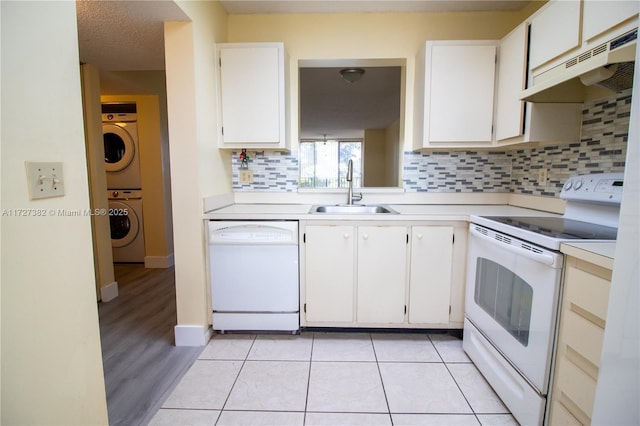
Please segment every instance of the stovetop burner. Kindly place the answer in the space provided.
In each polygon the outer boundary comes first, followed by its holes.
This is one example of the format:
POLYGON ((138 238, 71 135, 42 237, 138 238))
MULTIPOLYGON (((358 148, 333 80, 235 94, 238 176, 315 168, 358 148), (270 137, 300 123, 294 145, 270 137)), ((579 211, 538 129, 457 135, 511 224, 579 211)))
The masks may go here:
POLYGON ((586 222, 558 217, 512 217, 489 216, 484 218, 491 220, 521 229, 543 235, 551 238, 565 240, 615 240, 617 235, 617 228, 594 224, 586 222))
POLYGON ((596 173, 575 176, 568 179, 561 190, 560 197, 566 201, 565 212, 563 216, 552 215, 554 214, 534 216, 472 216, 471 220, 475 224, 489 228, 526 242, 553 250, 559 250, 562 242, 574 242, 579 241, 604 242, 615 241, 617 236, 617 229, 623 184, 623 173, 596 173))

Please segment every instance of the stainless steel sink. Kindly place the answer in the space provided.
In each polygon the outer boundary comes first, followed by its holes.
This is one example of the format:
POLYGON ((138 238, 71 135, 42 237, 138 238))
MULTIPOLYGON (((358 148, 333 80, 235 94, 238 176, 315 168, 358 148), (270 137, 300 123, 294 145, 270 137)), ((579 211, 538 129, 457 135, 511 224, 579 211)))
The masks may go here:
POLYGON ((389 207, 382 205, 339 204, 337 205, 319 205, 311 207, 310 213, 316 214, 397 214, 397 212, 389 207))

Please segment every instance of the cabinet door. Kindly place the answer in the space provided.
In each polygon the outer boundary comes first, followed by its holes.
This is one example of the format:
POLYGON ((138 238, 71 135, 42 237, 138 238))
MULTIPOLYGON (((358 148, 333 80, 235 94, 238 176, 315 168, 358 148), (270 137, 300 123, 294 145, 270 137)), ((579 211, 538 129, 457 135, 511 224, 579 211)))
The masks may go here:
POLYGON ((425 99, 424 130, 428 143, 449 142, 457 143, 464 142, 491 142, 492 138, 495 73, 496 46, 461 42, 457 44, 441 44, 437 42, 428 42, 425 63, 425 71, 428 81, 425 85, 425 99))
POLYGON ((530 69, 534 69, 570 50, 579 46, 581 41, 580 32, 581 4, 579 0, 552 0, 531 19, 530 64, 530 69))
POLYGON ((403 323, 405 314, 405 299, 407 256, 407 228, 402 226, 358 226, 357 293, 357 323, 403 323))
POLYGON ((524 131, 523 127, 524 121, 524 102, 519 100, 521 92, 525 89, 526 75, 527 24, 522 24, 501 40, 498 67, 497 111, 496 116, 496 140, 500 141, 522 135, 524 131))
POLYGON ((219 48, 220 68, 220 105, 223 130, 222 129, 223 144, 244 144, 254 147, 267 144, 279 144, 281 140, 281 115, 284 111, 283 106, 284 94, 283 47, 271 45, 260 46, 248 44, 246 45, 223 45, 219 48))
POLYGON ((305 290, 306 320, 310 322, 354 322, 354 304, 355 228, 350 226, 307 226, 305 230, 305 290))
POLYGON ((413 226, 411 234, 411 263, 409 297, 409 323, 433 323, 441 324, 449 322, 449 310, 451 302, 452 265, 453 259, 453 227, 443 226, 413 226))
POLYGON ((579 139, 582 119, 582 108, 580 103, 526 103, 520 100, 521 92, 525 89, 527 69, 526 57, 528 36, 527 31, 527 24, 523 23, 501 40, 498 64, 498 83, 496 103, 496 141, 500 144, 506 144, 548 141, 574 141, 579 139))
POLYGON ((583 43, 587 41, 639 13, 640 6, 640 2, 636 1, 627 1, 612 0, 608 1, 583 1, 583 33, 582 37, 583 43))

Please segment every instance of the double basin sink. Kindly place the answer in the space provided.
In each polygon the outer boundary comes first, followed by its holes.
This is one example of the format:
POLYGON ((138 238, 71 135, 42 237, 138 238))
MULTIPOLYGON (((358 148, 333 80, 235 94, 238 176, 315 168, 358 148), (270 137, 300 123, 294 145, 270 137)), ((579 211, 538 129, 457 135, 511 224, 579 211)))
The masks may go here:
POLYGON ((380 205, 345 204, 337 204, 335 205, 316 205, 311 208, 310 213, 315 214, 363 214, 367 215, 372 214, 372 215, 383 214, 399 214, 388 206, 380 205))

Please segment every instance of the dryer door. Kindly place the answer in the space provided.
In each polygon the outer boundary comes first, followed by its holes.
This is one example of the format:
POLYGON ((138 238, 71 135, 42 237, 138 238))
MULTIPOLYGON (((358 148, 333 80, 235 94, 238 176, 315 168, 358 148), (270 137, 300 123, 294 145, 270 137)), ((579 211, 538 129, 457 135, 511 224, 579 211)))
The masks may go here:
POLYGON ((118 124, 105 123, 103 126, 103 137, 105 156, 105 167, 107 172, 115 172, 122 171, 130 165, 135 155, 135 144, 131 135, 126 128, 126 123, 118 124))
POLYGON ((112 200, 109 202, 111 235, 112 247, 123 247, 129 244, 135 239, 138 234, 140 226, 140 219, 133 208, 125 202, 112 200))

